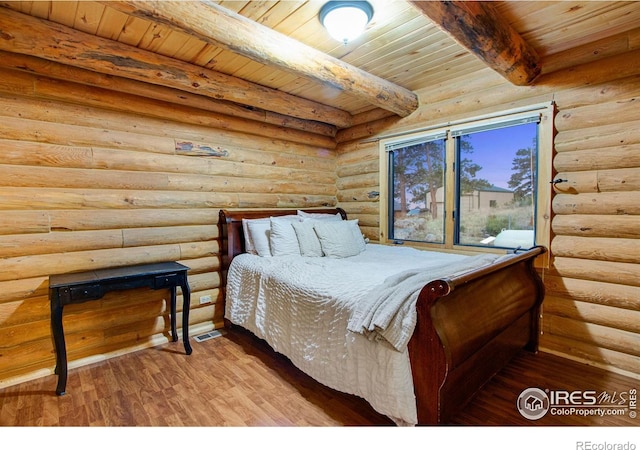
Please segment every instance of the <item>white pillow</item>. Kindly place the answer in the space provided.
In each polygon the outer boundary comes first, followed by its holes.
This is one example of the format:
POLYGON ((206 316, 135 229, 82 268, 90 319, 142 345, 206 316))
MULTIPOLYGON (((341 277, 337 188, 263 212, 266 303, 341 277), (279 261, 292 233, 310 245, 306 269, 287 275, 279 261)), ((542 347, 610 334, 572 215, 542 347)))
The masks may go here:
POLYGON ((358 226, 358 219, 343 221, 318 221, 314 224, 314 228, 319 239, 323 253, 326 256, 337 258, 342 258, 356 255, 362 252, 366 248, 366 244, 358 226))
MULTIPOLYGON (((267 224, 270 229, 270 218, 251 219, 247 219, 243 218, 242 221, 243 230, 245 241, 245 249, 246 253, 254 254, 258 254, 251 234, 249 230, 249 223, 258 223, 267 224)), ((258 233, 262 234, 263 231, 259 229, 258 233)))
POLYGON ((315 257, 322 257, 323 254, 320 242, 314 228, 315 220, 311 219, 306 219, 301 222, 293 222, 292 225, 296 235, 302 256, 315 257))
POLYGON ((269 241, 271 249, 271 256, 287 256, 291 255, 300 256, 301 253, 296 234, 292 224, 295 222, 287 218, 272 217, 270 220, 270 226, 271 228, 269 241))
POLYGON ((271 256, 270 241, 270 233, 271 225, 269 219, 264 220, 249 220, 247 224, 248 233, 245 236, 245 246, 247 249, 247 242, 251 242, 253 255, 254 254, 265 257, 271 256))
POLYGON ((297 215, 303 218, 321 220, 332 220, 339 221, 343 220, 340 213, 333 214, 323 213, 309 213, 301 210, 297 210, 297 215))
MULTIPOLYGON (((270 226, 270 217, 263 217, 265 218, 249 219, 242 218, 242 223, 245 240, 245 252, 252 254, 260 254, 256 248, 255 240, 257 239, 261 248, 262 256, 271 256, 271 252, 269 248, 270 226), (261 224, 263 225, 252 225, 256 232, 256 237, 254 238, 249 228, 249 224, 261 224), (264 226, 266 226, 266 231, 264 230, 264 226), (267 241, 265 244, 265 237, 267 241)), ((299 216, 291 214, 291 215, 278 216, 278 218, 287 219, 294 221, 302 220, 299 216)))

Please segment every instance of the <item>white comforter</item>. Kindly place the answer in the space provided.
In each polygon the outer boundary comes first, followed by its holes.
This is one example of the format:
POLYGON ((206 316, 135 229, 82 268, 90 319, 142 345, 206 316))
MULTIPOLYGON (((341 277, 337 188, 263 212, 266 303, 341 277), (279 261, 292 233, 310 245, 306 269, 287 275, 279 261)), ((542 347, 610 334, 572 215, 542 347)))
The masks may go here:
POLYGON ((418 423, 411 371, 406 345, 398 349, 358 332, 348 331, 348 324, 358 307, 375 292, 382 289, 387 278, 417 268, 441 275, 443 266, 460 267, 475 257, 437 252, 421 251, 407 247, 396 247, 368 244, 366 250, 357 256, 342 259, 310 257, 261 257, 244 253, 235 257, 228 272, 227 292, 225 317, 233 323, 242 326, 267 342, 277 351, 285 355, 300 369, 318 381, 334 389, 364 398, 379 412, 389 417, 400 425, 412 425, 418 423))

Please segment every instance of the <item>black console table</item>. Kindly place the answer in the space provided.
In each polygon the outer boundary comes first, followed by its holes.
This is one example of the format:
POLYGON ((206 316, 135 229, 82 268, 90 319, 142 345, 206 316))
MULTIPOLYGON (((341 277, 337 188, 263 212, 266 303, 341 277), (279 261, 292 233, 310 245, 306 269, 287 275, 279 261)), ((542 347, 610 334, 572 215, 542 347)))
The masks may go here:
POLYGON ((56 390, 56 395, 64 395, 66 389, 67 375, 67 362, 66 347, 62 322, 63 306, 70 304, 81 303, 102 298, 109 291, 148 287, 152 289, 170 289, 171 295, 170 307, 171 327, 172 338, 174 342, 178 340, 176 328, 176 287, 181 286, 183 297, 183 315, 182 326, 184 346, 187 356, 193 352, 189 342, 188 325, 190 301, 190 290, 187 280, 187 272, 189 268, 176 262, 160 263, 103 269, 78 273, 55 275, 49 276, 49 293, 51 312, 51 322, 56 355, 56 367, 55 372, 58 376, 58 382, 56 390))

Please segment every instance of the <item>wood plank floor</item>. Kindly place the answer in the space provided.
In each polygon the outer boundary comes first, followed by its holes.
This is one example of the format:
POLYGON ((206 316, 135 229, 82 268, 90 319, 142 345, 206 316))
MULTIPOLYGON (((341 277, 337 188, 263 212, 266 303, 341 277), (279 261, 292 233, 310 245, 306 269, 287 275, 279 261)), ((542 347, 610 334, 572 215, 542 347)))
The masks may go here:
MULTIPOLYGON (((58 398, 54 393, 57 377, 53 375, 0 390, 0 426, 242 426, 261 427, 284 426, 384 426, 393 425, 389 419, 377 413, 364 401, 356 397, 337 392, 316 382, 296 369, 286 358, 273 352, 266 344, 245 331, 234 328, 220 337, 199 343, 192 342, 194 350, 191 356, 185 356, 181 342, 163 345, 69 371, 67 395, 58 398)), ((515 406, 518 395, 528 387, 556 390, 590 390, 622 393, 640 387, 640 380, 628 378, 546 354, 535 355, 522 354, 492 380, 454 420, 454 425, 497 425, 639 426, 640 420, 624 416, 556 416, 549 414, 536 422, 521 416, 515 406)))

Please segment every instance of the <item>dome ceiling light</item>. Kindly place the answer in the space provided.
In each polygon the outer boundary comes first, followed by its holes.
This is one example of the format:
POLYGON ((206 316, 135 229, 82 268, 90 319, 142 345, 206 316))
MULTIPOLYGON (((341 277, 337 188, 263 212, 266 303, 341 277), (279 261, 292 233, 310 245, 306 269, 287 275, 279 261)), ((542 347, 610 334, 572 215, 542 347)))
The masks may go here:
POLYGON ((330 1, 321 8, 319 15, 320 21, 334 39, 346 44, 362 34, 373 16, 373 7, 366 1, 330 1))

